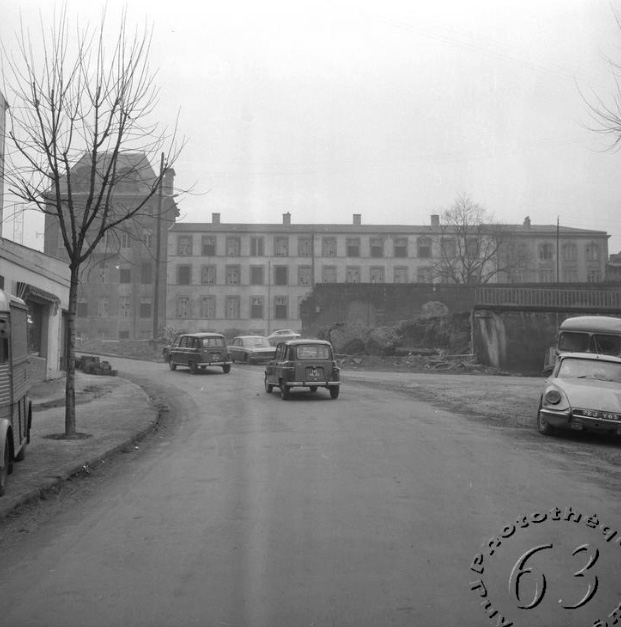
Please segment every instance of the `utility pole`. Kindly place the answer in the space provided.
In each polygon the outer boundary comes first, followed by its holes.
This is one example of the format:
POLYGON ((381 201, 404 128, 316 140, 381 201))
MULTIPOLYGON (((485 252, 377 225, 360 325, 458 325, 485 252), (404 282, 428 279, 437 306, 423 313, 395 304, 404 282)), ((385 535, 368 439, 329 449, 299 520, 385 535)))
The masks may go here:
POLYGON ((153 339, 157 339, 159 327, 159 306, 161 251, 161 226, 162 218, 163 196, 164 160, 164 153, 162 153, 160 164, 160 175, 158 199, 158 205, 156 219, 156 240, 155 263, 154 291, 153 298, 153 339))
POLYGON ((560 261, 559 257, 560 247, 560 218, 561 217, 557 216, 556 240, 556 282, 559 283, 560 281, 560 261))

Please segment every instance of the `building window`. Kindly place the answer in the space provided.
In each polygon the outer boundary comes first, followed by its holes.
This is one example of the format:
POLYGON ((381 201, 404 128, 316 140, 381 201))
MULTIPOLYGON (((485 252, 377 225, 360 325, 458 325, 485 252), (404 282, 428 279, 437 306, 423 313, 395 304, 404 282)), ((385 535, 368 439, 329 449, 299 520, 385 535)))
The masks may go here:
POLYGON ((541 260, 548 261, 553 259, 553 251, 554 249, 552 243, 543 243, 539 245, 539 259, 541 260))
POLYGON ((190 298, 188 297, 182 296, 177 298, 177 318, 184 319, 190 317, 190 298))
POLYGON ((98 317, 109 317, 109 301, 108 297, 104 296, 100 296, 98 300, 98 317))
POLYGON ((119 317, 125 319, 130 318, 130 299, 125 297, 120 299, 119 304, 119 317))
POLYGON ((544 283, 549 283, 554 282, 555 278, 554 273, 554 271, 550 269, 541 269, 539 272, 539 282, 544 283))
POLYGON ((346 271, 346 283, 360 283, 360 267, 356 266, 347 266, 346 271))
POLYGON ((120 283, 131 283, 131 269, 129 268, 120 268, 120 283))
POLYGON ((150 299, 141 299, 140 308, 140 318, 147 319, 152 318, 152 304, 150 299))
POLYGON ((216 296, 204 296, 201 298, 200 309, 200 314, 201 318, 206 319, 212 319, 216 317, 216 296))
POLYGON ((250 281, 251 285, 264 285, 264 266, 250 266, 250 281))
POLYGON ((240 281, 241 267, 238 265, 226 265, 226 285, 239 285, 240 281))
POLYGON ((394 257, 399 258, 406 258, 408 255, 408 242, 407 238, 397 238, 394 242, 394 257))
POLYGON ((313 256, 313 241, 311 237, 304 236, 306 237, 298 237, 298 257, 309 257, 313 256))
POLYGON ((202 236, 202 256, 216 256, 216 237, 210 236, 202 236))
POLYGON ((77 317, 84 318, 88 316, 88 304, 86 301, 82 301, 77 303, 77 317))
POLYGON ((289 255, 288 248, 288 237, 280 236, 274 237, 274 255, 278 257, 285 257, 289 255))
POLYGON ((216 285, 216 265, 202 265, 201 268, 201 285, 216 285))
POLYGON ((566 268, 564 269, 563 270, 563 280, 564 282, 573 283, 578 282, 578 273, 577 269, 570 269, 566 268))
POLYGON ((251 237, 250 243, 251 245, 251 253, 250 251, 251 256, 264 256, 264 237, 251 237))
POLYGON ((308 286, 312 285, 312 266, 298 266, 298 284, 304 286, 308 286))
POLYGON ((120 235, 121 244, 121 248, 126 249, 131 248, 131 238, 129 233, 125 231, 123 231, 120 235))
POLYGON ((274 319, 284 320, 288 318, 288 296, 274 296, 274 319))
POLYGON ((225 318, 230 319, 238 319, 240 316, 240 300, 239 296, 227 296, 225 303, 225 318))
POLYGON ((419 237, 417 240, 417 256, 420 258, 430 258, 432 255, 432 242, 431 238, 427 237, 419 237))
POLYGON ((380 258, 384 256, 384 242, 382 238, 371 238, 370 243, 370 256, 374 258, 380 258))
POLYGON ((241 242, 239 237, 226 237, 226 256, 240 256, 241 246, 241 242))
POLYGON ((107 272, 107 265, 106 261, 102 261, 99 265, 99 279, 101 283, 105 283, 106 282, 107 272))
POLYGON ((322 283, 337 283, 337 270, 336 266, 322 266, 322 283))
POLYGON ((129 330, 120 330, 119 333, 119 339, 129 339, 129 330))
POLYGON ((323 237, 322 240, 322 257, 336 257, 337 249, 337 243, 336 238, 332 237, 323 237))
POLYGON ((394 267, 394 274, 393 283, 408 283, 408 267, 394 267))
POLYGON ((274 285, 288 285, 288 266, 274 266, 274 285))
POLYGON ((587 261, 598 261, 600 258, 600 249, 599 245, 595 244, 590 244, 586 246, 586 257, 587 261))
POLYGON ((346 253, 347 257, 360 257, 360 238, 347 238, 346 243, 346 253))
POLYGON ((263 319, 264 315, 264 298, 261 296, 252 296, 250 299, 250 318, 255 319, 263 319))
POLYGON ((191 265, 178 265, 177 268, 177 285, 191 285, 191 265))
POLYGON ((153 265, 149 262, 143 262, 141 265, 141 284, 151 284, 153 281, 153 265))
POLYGON ((431 283, 432 281, 433 271, 431 267, 418 267, 417 270, 417 282, 426 283, 431 283))
POLYGON ((384 267, 370 267, 370 283, 384 283, 384 267))
POLYGON ((180 235, 177 239, 177 252, 178 256, 192 256, 192 235, 180 235))
POLYGON ((601 278, 600 271, 597 269, 588 269, 587 272, 587 282, 591 283, 600 282, 601 278))
POLYGON ((441 251, 443 258, 448 259, 452 259, 457 257, 457 251, 456 240, 453 238, 442 238, 440 241, 441 251))
POLYGON ((144 230, 142 238, 143 244, 147 249, 151 249, 153 245, 153 236, 151 232, 146 230, 144 230))
POLYGON ((574 244, 567 244, 563 246, 563 261, 577 261, 577 246, 574 244))

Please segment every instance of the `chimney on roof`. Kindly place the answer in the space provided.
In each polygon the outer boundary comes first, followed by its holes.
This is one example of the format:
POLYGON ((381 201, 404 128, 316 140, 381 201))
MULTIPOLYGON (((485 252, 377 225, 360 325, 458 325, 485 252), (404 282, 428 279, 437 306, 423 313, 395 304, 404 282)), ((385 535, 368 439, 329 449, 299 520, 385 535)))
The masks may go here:
POLYGON ((290 225, 291 223, 291 213, 289 212, 282 214, 283 225, 290 225))
POLYGON ((164 171, 163 175, 162 188, 163 193, 168 196, 172 196, 174 192, 174 183, 175 171, 173 168, 169 168, 164 171))
POLYGON ((220 224, 220 213, 212 213, 212 224, 220 224))
POLYGON ((431 226, 439 226, 440 224, 440 216, 437 214, 433 214, 429 217, 431 217, 431 226))
POLYGON ((527 216, 524 220, 523 225, 527 227, 530 227, 531 225, 531 221, 529 216, 527 216))
POLYGON ((361 214, 353 214, 353 224, 356 225, 361 225, 361 214))

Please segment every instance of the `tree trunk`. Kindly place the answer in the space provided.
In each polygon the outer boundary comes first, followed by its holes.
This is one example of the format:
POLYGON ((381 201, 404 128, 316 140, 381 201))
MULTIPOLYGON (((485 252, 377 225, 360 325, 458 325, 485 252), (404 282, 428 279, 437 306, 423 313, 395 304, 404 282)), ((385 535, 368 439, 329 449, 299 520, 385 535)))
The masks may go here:
POLYGON ((69 299, 68 322, 68 347, 66 377, 65 402, 65 436, 70 437, 76 435, 75 387, 75 345, 76 341, 75 332, 75 321, 77 309, 77 299, 79 283, 79 267, 74 267, 70 264, 70 282, 69 299))

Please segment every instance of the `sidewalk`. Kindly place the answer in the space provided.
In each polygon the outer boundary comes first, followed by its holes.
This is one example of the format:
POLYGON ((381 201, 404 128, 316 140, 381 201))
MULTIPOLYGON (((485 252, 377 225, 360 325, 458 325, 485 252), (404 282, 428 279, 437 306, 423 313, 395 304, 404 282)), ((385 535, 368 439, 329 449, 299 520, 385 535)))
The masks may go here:
POLYGON ((33 414, 30 444, 27 449, 25 460, 14 465, 14 473, 8 477, 6 494, 0 498, 0 519, 5 517, 21 504, 38 499, 42 492, 65 480, 85 467, 91 466, 121 450, 135 441, 140 439, 155 427, 159 411, 151 404, 148 396, 140 387, 122 378, 84 374, 76 372, 76 430, 85 436, 75 440, 64 440, 53 437, 64 433, 65 407, 65 381, 63 377, 38 384, 31 389, 30 394, 33 404, 33 414))

